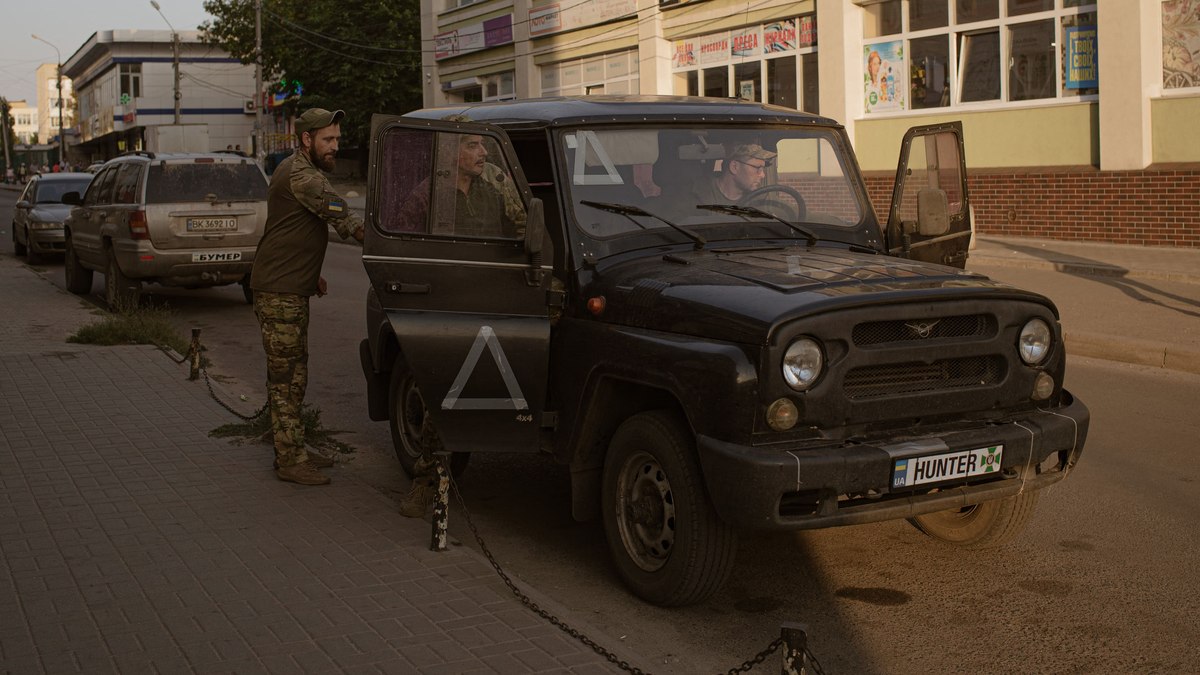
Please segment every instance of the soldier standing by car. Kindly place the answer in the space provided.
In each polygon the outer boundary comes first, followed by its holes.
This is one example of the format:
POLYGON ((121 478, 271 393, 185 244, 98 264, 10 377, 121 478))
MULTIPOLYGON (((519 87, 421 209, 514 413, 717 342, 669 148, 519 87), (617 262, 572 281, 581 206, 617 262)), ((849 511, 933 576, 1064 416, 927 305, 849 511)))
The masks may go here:
POLYGON ((300 412, 307 383, 309 297, 327 293, 326 281, 320 274, 328 242, 327 227, 332 226, 342 238, 364 239, 363 221, 349 213, 346 201, 334 191, 321 170, 332 171, 340 137, 340 122, 345 113, 316 108, 305 111, 294 124, 300 146, 275 169, 269 186, 267 223, 254 260, 251 281, 256 315, 260 323, 267 360, 268 398, 274 443, 276 475, 281 480, 306 485, 326 485, 330 479, 315 469, 332 466, 332 459, 306 451, 300 412))

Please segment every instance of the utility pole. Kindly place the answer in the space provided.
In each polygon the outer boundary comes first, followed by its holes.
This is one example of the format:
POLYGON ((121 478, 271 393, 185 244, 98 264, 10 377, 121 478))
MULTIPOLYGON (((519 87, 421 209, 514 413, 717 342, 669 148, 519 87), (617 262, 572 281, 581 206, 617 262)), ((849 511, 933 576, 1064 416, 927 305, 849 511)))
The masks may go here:
POLYGON ((62 108, 63 104, 62 89, 62 66, 61 53, 55 45, 41 38, 34 34, 31 37, 48 45, 55 49, 57 60, 56 81, 57 87, 58 119, 59 155, 59 164, 65 168, 65 152, 66 142, 63 127, 63 112, 62 108))
POLYGON ((255 123, 254 127, 255 147, 255 158, 260 167, 265 165, 265 149, 264 142, 262 108, 265 103, 265 97, 263 92, 262 69, 262 0, 255 0, 255 8, 256 12, 255 21, 256 53, 255 86, 255 123))
POLYGON ((162 12, 159 3, 155 0, 150 0, 151 6, 157 11, 167 24, 172 32, 174 83, 174 124, 179 125, 181 120, 180 64, 180 46, 179 35, 172 25, 162 12))

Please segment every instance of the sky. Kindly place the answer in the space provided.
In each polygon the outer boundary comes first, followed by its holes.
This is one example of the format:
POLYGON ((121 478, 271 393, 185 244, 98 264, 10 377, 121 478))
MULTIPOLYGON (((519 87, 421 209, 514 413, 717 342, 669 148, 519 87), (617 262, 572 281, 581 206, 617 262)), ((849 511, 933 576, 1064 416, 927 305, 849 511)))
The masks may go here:
MULTIPOLYGON (((64 62, 97 31, 116 29, 168 29, 167 24, 147 0, 2 0, 4 6, 0 18, 0 95, 10 100, 26 99, 32 107, 36 105, 35 71, 41 63, 56 63, 58 58, 54 48, 30 37, 35 34, 57 47, 64 62)), ((203 0, 158 0, 162 13, 177 30, 194 30, 204 21, 213 18, 203 10, 203 0)))

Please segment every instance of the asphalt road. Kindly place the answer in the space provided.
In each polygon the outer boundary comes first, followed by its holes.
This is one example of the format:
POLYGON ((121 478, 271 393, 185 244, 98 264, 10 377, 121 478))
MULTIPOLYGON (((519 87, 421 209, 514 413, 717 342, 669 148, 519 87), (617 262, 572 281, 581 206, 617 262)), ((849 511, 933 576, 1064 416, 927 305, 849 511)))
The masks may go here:
MULTIPOLYGON (((1092 429, 1082 461, 1072 476, 1043 494, 1031 526, 1014 544, 999 550, 963 551, 929 540, 903 521, 804 533, 749 534, 742 537, 733 581, 708 604, 669 611, 646 605, 624 591, 608 563, 599 525, 571 522, 567 471, 538 456, 476 455, 460 484, 488 546, 511 574, 573 610, 604 633, 590 636, 602 644, 621 644, 643 657, 656 673, 687 673, 726 670, 749 658, 776 636, 782 622, 802 622, 809 626, 811 648, 829 673, 1186 672, 1200 659, 1200 627, 1192 609, 1200 603, 1197 522, 1200 518, 1200 416, 1195 415, 1200 376, 1072 357, 1067 384, 1093 411, 1092 429)), ((384 493, 399 495, 407 485, 392 454, 386 424, 367 421, 356 346, 363 333, 363 298, 368 284, 354 246, 331 245, 325 267, 331 295, 313 300, 309 400, 358 452, 345 468, 384 493)), ((245 394, 247 410, 261 405, 265 375, 257 325, 237 286, 199 291, 180 291, 149 286, 150 300, 174 308, 180 328, 199 327, 213 363, 211 371, 232 394, 245 394)), ((0 251, 11 256, 11 193, 0 192, 0 251)), ((64 285, 60 260, 33 268, 49 283, 64 285)), ((452 512, 451 533, 467 545, 476 546, 457 511, 452 512)))

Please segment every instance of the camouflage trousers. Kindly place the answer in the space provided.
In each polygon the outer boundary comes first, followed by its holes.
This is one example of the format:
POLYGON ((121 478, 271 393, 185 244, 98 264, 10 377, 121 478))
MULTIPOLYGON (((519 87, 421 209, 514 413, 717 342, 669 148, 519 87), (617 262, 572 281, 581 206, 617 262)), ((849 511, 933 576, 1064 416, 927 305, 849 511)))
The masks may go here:
POLYGON ((304 439, 304 429, 300 414, 307 385, 309 298, 301 295, 255 291, 254 296, 255 313, 260 324, 264 349, 267 359, 267 390, 276 460, 279 467, 292 466, 308 460, 304 439))

